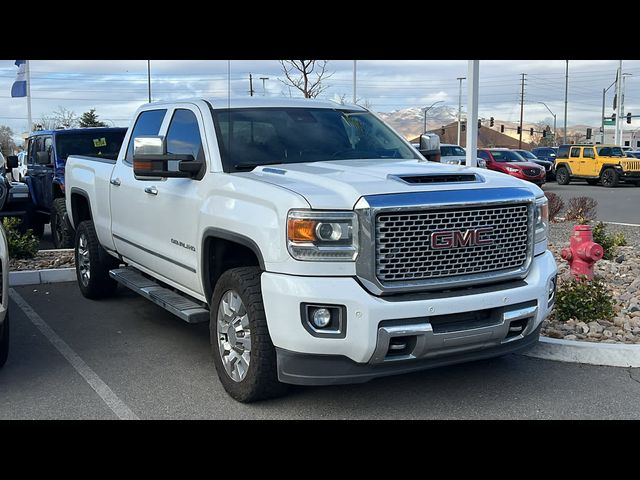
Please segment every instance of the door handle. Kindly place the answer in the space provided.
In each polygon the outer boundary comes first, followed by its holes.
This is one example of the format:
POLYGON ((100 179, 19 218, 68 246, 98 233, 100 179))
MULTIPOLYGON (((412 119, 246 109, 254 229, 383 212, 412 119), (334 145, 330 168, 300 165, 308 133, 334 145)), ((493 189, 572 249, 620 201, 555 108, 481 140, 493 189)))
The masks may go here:
POLYGON ((148 186, 150 187, 145 187, 144 192, 153 195, 157 195, 158 193, 158 191, 156 187, 154 186, 148 186))
POLYGON ((118 178, 112 178, 111 180, 110 178, 110 183, 115 186, 120 186, 121 184, 121 180, 118 178))

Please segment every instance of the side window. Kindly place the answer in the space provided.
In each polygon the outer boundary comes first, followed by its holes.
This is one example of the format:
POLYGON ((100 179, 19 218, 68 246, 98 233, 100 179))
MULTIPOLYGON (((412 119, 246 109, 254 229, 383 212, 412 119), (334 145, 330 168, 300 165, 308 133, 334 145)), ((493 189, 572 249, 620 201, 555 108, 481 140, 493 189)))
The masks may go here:
POLYGON ((49 153, 49 163, 51 164, 53 161, 52 153, 53 138, 50 136, 45 136, 47 137, 43 137, 43 141, 42 150, 49 153))
POLYGON ((571 158, 579 158, 580 156, 580 148, 578 147, 572 147, 571 150, 571 158))
POLYGON ((583 152, 583 156, 586 158, 595 158, 595 156, 593 148, 584 148, 583 152))
POLYGON ((37 164, 36 163, 36 149, 37 141, 38 137, 31 137, 29 140, 28 152, 28 156, 27 163, 31 165, 37 164))
POLYGON ((487 152, 483 151, 479 151, 477 155, 480 158, 487 160, 489 160, 489 156, 487 152))
POLYGON ((124 163, 131 164, 133 158, 134 138, 138 136, 151 135, 158 135, 159 132, 166 113, 166 109, 159 110, 150 110, 142 112, 138 117, 134 126, 129 142, 127 152, 124 163))
POLYGON ((567 146, 560 146, 557 153, 557 158, 568 158, 569 154, 569 147, 567 146))
POLYGON ((176 109, 174 113, 168 129, 166 141, 167 147, 167 154, 191 154, 198 162, 204 162, 204 153, 198 124, 196 116, 191 110, 183 109, 176 109))

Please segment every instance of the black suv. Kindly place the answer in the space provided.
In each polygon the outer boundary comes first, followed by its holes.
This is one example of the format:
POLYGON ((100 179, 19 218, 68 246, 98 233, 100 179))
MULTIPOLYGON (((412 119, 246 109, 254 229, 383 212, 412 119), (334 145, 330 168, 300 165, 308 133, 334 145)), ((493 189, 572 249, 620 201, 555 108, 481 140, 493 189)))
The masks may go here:
POLYGON ((549 161, 553 163, 556 159, 558 148, 556 147, 539 147, 531 149, 531 153, 541 160, 549 161))

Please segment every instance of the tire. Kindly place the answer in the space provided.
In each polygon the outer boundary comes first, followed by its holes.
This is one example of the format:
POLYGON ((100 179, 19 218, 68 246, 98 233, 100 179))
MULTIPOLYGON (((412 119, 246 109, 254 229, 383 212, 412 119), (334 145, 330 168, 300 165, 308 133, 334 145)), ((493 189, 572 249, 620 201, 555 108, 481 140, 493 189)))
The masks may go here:
POLYGON ((562 185, 568 185, 570 182, 570 176, 569 172, 567 168, 563 166, 560 166, 556 171, 556 180, 557 184, 562 185))
POLYGON ((280 396, 286 392, 288 386, 279 382, 277 376, 276 353, 268 331, 261 291, 260 277, 262 272, 258 267, 242 267, 228 270, 219 278, 212 297, 210 319, 210 339, 215 366, 220 380, 227 393, 237 401, 245 403, 280 396), (232 332, 233 338, 229 337, 224 330, 234 323, 236 328, 228 330, 232 332), (238 339, 245 339, 249 334, 249 352, 245 351, 246 342, 238 339), (236 309, 230 308, 225 309, 223 305, 234 305, 236 309), (247 368, 246 364, 247 352, 249 359, 247 368), (241 332, 243 336, 235 336, 241 332), (245 322, 240 320, 246 317, 245 322), (241 303, 237 303, 238 297, 241 303))
POLYGON ((599 181, 599 179, 589 179, 585 181, 588 183, 586 184, 593 186, 597 185, 599 181))
POLYGON ((618 186, 619 182, 619 174, 615 169, 611 168, 607 168, 601 173, 600 180, 603 187, 614 188, 618 186))
POLYGON ((2 329, 0 341, 0 368, 2 368, 6 362, 8 357, 10 332, 9 313, 7 309, 6 315, 2 329))
POLYGON ((83 296, 90 299, 98 299, 112 296, 117 288, 117 282, 109 277, 109 270, 116 268, 119 264, 118 260, 108 254, 100 245, 92 220, 85 220, 78 225, 75 242, 75 259, 77 282, 83 296))
POLYGON ((72 248, 74 245, 71 227, 66 216, 66 206, 64 198, 57 198, 53 201, 51 217, 51 225, 52 237, 54 248, 72 248))
POLYGON ((23 224, 26 224, 26 229, 32 229, 33 233, 37 238, 41 239, 44 233, 45 222, 43 218, 39 215, 35 213, 31 213, 26 216, 23 220, 23 224))

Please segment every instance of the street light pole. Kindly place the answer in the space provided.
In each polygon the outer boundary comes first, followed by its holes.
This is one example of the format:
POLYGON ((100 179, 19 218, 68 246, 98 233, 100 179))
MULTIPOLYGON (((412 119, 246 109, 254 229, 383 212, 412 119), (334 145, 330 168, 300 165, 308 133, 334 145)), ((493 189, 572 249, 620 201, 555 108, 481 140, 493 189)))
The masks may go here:
POLYGON ((427 123, 427 112, 434 106, 439 103, 444 103, 444 101, 438 101, 436 102, 435 102, 430 106, 424 109, 424 124, 423 133, 426 133, 427 123))
POLYGON ((544 102, 539 102, 537 103, 543 104, 552 115, 554 119, 554 127, 553 131, 554 139, 554 147, 556 144, 556 121, 557 117, 544 102))
POLYGON ((566 64, 565 87, 565 97, 564 120, 564 130, 563 143, 567 144, 567 116, 568 94, 568 66, 569 62, 570 61, 566 60, 566 64))
POLYGON ((602 108, 601 129, 601 144, 605 143, 605 127, 604 123, 605 113, 605 103, 606 93, 612 86, 616 84, 615 80, 610 86, 605 89, 603 89, 602 108))
POLYGON ((267 95, 266 94, 265 81, 269 79, 269 77, 259 77, 263 84, 263 96, 267 95))
POLYGON ((461 116, 462 94, 462 80, 466 80, 466 77, 458 77, 457 79, 459 82, 459 105, 457 121, 457 145, 460 145, 461 129, 461 116))

